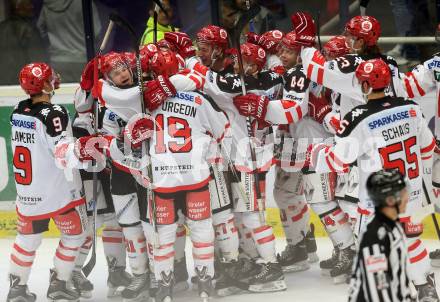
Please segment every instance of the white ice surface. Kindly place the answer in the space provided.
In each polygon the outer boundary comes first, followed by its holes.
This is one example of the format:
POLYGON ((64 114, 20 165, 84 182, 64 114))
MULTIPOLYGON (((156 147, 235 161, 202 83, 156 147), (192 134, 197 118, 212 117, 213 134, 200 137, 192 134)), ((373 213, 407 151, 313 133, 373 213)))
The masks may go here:
MULTIPOLYGON (((243 302, 247 301, 258 302, 291 302, 320 302, 347 301, 347 285, 334 285, 329 277, 321 276, 318 262, 311 265, 310 269, 304 272, 292 273, 286 275, 287 290, 282 292, 263 294, 244 294, 222 298, 214 298, 210 301, 237 302, 243 302)), ((49 276, 49 269, 52 264, 52 260, 58 241, 55 239, 44 239, 43 243, 37 253, 29 283, 29 287, 31 291, 37 294, 37 301, 46 301, 46 294, 49 276)), ((95 287, 92 298, 88 300, 83 299, 80 301, 92 301, 96 302, 109 301, 121 301, 121 299, 116 299, 108 300, 106 297, 106 289, 107 270, 102 248, 102 244, 99 240, 97 263, 95 268, 90 277, 95 287)), ((9 264, 9 257, 11 249, 13 243, 13 239, 0 239, 0 301, 5 301, 8 289, 8 284, 7 275, 9 264)), ((324 259, 330 256, 332 248, 331 242, 326 238, 320 238, 318 241, 318 255, 320 259, 324 259)), ((193 301, 196 302, 200 300, 194 291, 190 291, 183 293, 175 294, 174 301, 179 302, 193 301)), ((425 242, 429 251, 440 247, 439 242, 434 240, 426 240, 425 242)), ((284 240, 279 239, 277 242, 277 250, 280 251, 284 248, 284 240)), ((440 278, 440 269, 435 267, 436 279, 440 278)), ((187 243, 187 255, 191 254, 190 246, 187 243)), ((192 264, 188 260, 189 272, 192 264)), ((440 286, 437 286, 437 291, 440 292, 440 286)))

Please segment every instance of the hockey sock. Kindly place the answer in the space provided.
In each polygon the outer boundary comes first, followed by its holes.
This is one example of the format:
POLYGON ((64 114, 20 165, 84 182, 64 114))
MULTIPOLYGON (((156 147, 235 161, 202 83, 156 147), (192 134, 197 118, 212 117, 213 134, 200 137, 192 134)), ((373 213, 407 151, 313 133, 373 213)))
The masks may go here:
POLYGON ((161 225, 157 226, 158 232, 159 246, 153 249, 154 261, 154 271, 156 280, 162 280, 162 271, 167 275, 174 270, 174 259, 175 253, 174 246, 176 238, 177 223, 168 225, 161 225))
POLYGON ((407 238, 408 244, 408 255, 409 259, 408 272, 409 277, 413 281, 414 285, 421 285, 426 283, 427 277, 431 272, 431 266, 427 251, 423 243, 420 239, 420 237, 415 237, 411 238, 407 238))
POLYGON ((275 238, 272 227, 268 225, 261 225, 258 212, 247 212, 242 214, 242 221, 245 227, 252 230, 252 237, 260 257, 266 262, 276 262, 275 242, 275 238))
POLYGON ((126 249, 130 267, 133 274, 144 274, 147 270, 147 253, 146 240, 143 232, 141 224, 133 226, 127 227, 122 228, 125 240, 126 249))
POLYGON ((295 245, 301 241, 307 233, 309 229, 309 224, 310 214, 308 210, 308 206, 303 195, 297 195, 291 192, 278 188, 274 188, 274 198, 280 210, 280 217, 285 234, 287 243, 290 245, 295 245))
POLYGON ((57 273, 58 279, 66 281, 70 279, 71 274, 75 266, 75 262, 79 252, 81 246, 84 242, 84 235, 70 235, 62 234, 59 243, 58 247, 55 254, 54 261, 54 266, 57 273))
POLYGON ((348 215, 342 211, 338 204, 334 201, 331 202, 313 203, 310 204, 311 207, 320 218, 328 235, 332 241, 335 247, 342 249, 350 246, 354 244, 354 238, 352 230, 350 224, 348 220, 348 215))
POLYGON ((252 237, 252 230, 245 227, 245 226, 242 222, 242 213, 235 213, 234 217, 237 228, 239 232, 239 245, 242 251, 245 254, 252 259, 255 259, 259 257, 258 251, 252 237))
POLYGON ((79 252, 79 253, 75 261, 75 265, 74 270, 77 271, 81 271, 89 253, 92 245, 92 238, 91 236, 87 236, 84 242, 81 246, 79 252))
POLYGON ((231 210, 226 210, 217 213, 212 216, 214 226, 215 236, 216 242, 221 252, 222 257, 228 262, 233 260, 237 260, 238 256, 239 240, 238 235, 238 231, 235 225, 234 221, 234 217, 231 210))
POLYGON ((10 268, 9 273, 20 277, 20 285, 24 285, 27 284, 31 269, 36 255, 36 251, 40 245, 42 240, 42 234, 37 234, 25 235, 18 233, 15 240, 11 254, 10 259, 10 268))
POLYGON ((112 260, 116 262, 114 266, 122 267, 126 267, 126 252, 124 242, 124 238, 122 229, 118 226, 105 226, 102 232, 102 238, 104 253, 107 258, 112 260))
POLYGON ((214 277, 214 238, 215 238, 213 226, 211 218, 202 220, 196 221, 187 219, 187 224, 190 231, 190 235, 193 246, 193 251, 194 267, 201 269, 206 266, 207 270, 207 275, 214 277))
POLYGON ((175 259, 178 260, 184 259, 185 255, 186 235, 186 229, 184 225, 182 224, 178 224, 177 227, 176 236, 176 240, 174 245, 175 255, 175 259))

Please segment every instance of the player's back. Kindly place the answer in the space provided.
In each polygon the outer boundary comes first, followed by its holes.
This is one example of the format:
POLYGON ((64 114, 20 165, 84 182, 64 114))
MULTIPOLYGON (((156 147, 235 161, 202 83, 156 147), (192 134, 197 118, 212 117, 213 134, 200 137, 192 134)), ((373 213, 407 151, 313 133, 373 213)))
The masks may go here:
POLYGON ((55 158, 55 150, 58 143, 66 136, 71 136, 71 127, 67 111, 61 106, 48 103, 39 103, 35 104, 29 99, 20 102, 14 110, 11 116, 11 135, 14 172, 17 191, 17 207, 20 214, 27 216, 49 217, 51 213, 72 205, 83 203, 81 188, 78 171, 61 167, 55 158))
POLYGON ((177 92, 176 96, 168 99, 156 110, 151 114, 155 120, 155 132, 152 139, 150 148, 153 164, 153 177, 157 191, 168 192, 176 191, 180 189, 194 189, 208 183, 210 174, 206 158, 209 146, 213 140, 222 140, 229 125, 226 114, 215 104, 211 98, 199 92, 177 92))
MULTIPOLYGON (((339 131, 339 136, 343 138, 351 134, 359 148, 358 165, 360 169, 360 198, 369 201, 364 185, 369 174, 382 168, 391 169, 396 168, 407 177, 411 187, 410 202, 420 200, 421 196, 422 168, 422 162, 423 150, 428 141, 432 143, 432 136, 429 132, 420 109, 416 103, 398 98, 386 97, 378 100, 370 100, 368 104, 355 107, 351 112, 347 114, 341 124, 343 129, 339 131)), ((352 145, 352 153, 356 146, 352 145)))

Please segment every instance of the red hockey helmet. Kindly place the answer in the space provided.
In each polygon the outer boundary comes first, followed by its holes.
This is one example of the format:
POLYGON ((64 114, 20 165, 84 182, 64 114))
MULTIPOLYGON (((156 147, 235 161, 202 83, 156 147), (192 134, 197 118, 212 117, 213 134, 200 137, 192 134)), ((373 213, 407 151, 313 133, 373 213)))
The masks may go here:
POLYGON ((116 70, 122 68, 130 68, 129 64, 128 63, 124 54, 115 52, 110 52, 103 56, 102 59, 100 69, 101 73, 103 74, 105 78, 108 78, 110 73, 114 70, 116 70))
POLYGON ((367 82, 372 89, 374 90, 378 89, 382 89, 390 85, 391 79, 391 74, 390 69, 386 62, 381 59, 370 59, 372 60, 363 61, 357 68, 355 72, 356 77, 361 84, 367 82))
POLYGON ((342 56, 343 56, 349 53, 349 49, 347 46, 345 37, 340 35, 339 35, 332 37, 323 47, 323 51, 322 49, 323 54, 327 56, 332 58, 336 58, 342 56))
POLYGON ((305 46, 303 44, 298 41, 296 33, 293 31, 291 31, 284 36, 281 41, 281 46, 291 50, 300 50, 302 46, 305 46))
POLYGON ((169 49, 174 52, 177 52, 177 48, 171 43, 168 41, 164 39, 162 39, 158 41, 157 40, 156 44, 158 48, 165 49, 169 49))
POLYGON ((218 26, 213 25, 209 25, 204 27, 197 33, 197 42, 200 43, 207 43, 225 49, 228 47, 228 35, 225 29, 222 28, 218 26))
POLYGON ((150 70, 157 76, 159 75, 168 76, 168 77, 177 73, 179 69, 179 63, 175 53, 170 50, 160 50, 151 58, 150 65, 150 70))
POLYGON ((149 70, 149 66, 150 60, 154 55, 156 53, 159 51, 158 47, 154 44, 153 43, 149 43, 149 44, 142 45, 140 48, 140 53, 141 67, 144 73, 145 72, 149 70))
POLYGON ((381 29, 379 21, 375 18, 371 16, 356 16, 349 20, 345 26, 345 32, 350 35, 360 39, 364 39, 366 46, 372 46, 376 44, 381 33, 381 29))
POLYGON ((136 54, 132 52, 124 52, 123 54, 127 63, 132 70, 136 69, 136 54))
POLYGON ((260 36, 258 43, 261 46, 268 52, 273 54, 277 52, 279 45, 280 44, 282 40, 284 35, 282 31, 276 30, 273 30, 266 32, 260 36))
POLYGON ((259 71, 263 68, 266 62, 266 53, 263 48, 257 45, 248 42, 241 45, 240 49, 242 56, 245 61, 253 63, 257 65, 259 71))
POLYGON ((39 94, 43 92, 44 84, 47 81, 51 81, 54 89, 57 89, 59 86, 59 79, 52 68, 46 63, 36 62, 37 63, 26 64, 21 70, 19 74, 19 80, 21 88, 27 93, 25 94, 34 95, 39 94))

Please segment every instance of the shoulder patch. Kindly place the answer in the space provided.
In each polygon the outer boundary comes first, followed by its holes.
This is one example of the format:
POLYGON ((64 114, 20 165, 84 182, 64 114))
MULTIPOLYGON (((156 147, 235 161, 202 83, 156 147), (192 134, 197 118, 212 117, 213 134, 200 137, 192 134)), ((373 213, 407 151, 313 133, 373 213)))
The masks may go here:
POLYGON ((49 105, 42 109, 38 112, 39 118, 45 125, 47 134, 51 136, 57 136, 66 130, 68 124, 69 118, 67 111, 63 106, 59 105, 49 105))
POLYGON ((342 73, 351 73, 355 71, 357 67, 363 60, 360 56, 353 54, 349 54, 344 56, 336 58, 335 61, 339 69, 342 73))

